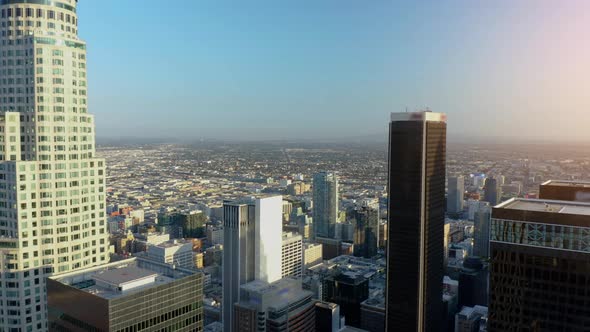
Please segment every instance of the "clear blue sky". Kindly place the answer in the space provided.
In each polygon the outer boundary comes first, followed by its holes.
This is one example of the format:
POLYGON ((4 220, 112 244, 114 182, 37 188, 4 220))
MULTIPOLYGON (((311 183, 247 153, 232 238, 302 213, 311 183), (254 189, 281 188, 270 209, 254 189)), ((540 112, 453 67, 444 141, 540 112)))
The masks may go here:
POLYGON ((80 37, 88 42, 90 111, 96 115, 98 137, 206 137, 257 139, 352 137, 385 134, 389 112, 427 107, 448 114, 450 136, 589 139, 588 123, 590 107, 588 89, 590 85, 589 6, 585 0, 556 1, 545 0, 429 0, 412 1, 376 0, 164 0, 79 0, 80 37))

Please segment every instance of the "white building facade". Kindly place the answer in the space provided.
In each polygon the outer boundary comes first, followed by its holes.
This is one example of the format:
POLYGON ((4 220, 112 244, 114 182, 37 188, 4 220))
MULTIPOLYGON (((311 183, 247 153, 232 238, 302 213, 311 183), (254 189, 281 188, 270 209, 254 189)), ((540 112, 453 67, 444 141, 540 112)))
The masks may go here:
POLYGON ((108 262, 108 238, 105 211, 105 161, 95 157, 94 117, 88 113, 86 70, 86 44, 77 37, 76 0, 0 0, 0 205, 0 272, 3 291, 0 297, 0 331, 44 331, 48 330, 45 277, 74 271, 108 262))

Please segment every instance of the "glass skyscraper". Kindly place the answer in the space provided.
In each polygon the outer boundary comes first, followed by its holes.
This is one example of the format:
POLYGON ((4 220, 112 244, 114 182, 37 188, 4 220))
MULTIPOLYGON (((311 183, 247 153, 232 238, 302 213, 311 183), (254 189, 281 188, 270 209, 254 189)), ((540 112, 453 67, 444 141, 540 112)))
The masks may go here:
POLYGON ((335 238, 335 228, 338 218, 338 187, 339 187, 337 174, 331 172, 321 172, 314 175, 313 180, 313 219, 314 233, 316 237, 335 238))
POLYGON ((47 331, 46 277, 105 263, 109 260, 105 210, 105 162, 95 156, 94 117, 88 113, 86 66, 86 44, 77 37, 78 19, 76 13, 77 0, 0 0, 1 17, 0 70, 0 249, 2 293, 0 297, 0 331, 47 331))

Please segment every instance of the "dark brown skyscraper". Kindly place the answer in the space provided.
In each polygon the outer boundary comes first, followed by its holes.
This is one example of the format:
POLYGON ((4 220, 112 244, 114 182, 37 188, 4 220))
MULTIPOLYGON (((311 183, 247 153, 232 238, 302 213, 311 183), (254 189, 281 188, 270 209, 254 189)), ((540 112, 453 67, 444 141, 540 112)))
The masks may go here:
POLYGON ((389 187, 388 258, 386 313, 386 323, 387 331, 440 331, 443 327, 442 290, 444 250, 443 238, 444 234, 446 133, 446 118, 444 114, 428 112, 396 113, 391 114, 389 152, 389 187))
POLYGON ((491 254, 489 312, 488 331, 499 331, 588 331, 590 327, 590 203, 549 200, 512 199, 493 208, 490 232, 490 248, 491 254))

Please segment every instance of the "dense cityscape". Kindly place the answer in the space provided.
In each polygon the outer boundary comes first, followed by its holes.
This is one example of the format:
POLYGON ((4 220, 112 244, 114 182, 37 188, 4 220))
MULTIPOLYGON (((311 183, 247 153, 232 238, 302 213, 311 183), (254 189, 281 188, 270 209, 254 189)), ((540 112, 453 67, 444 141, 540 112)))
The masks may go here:
POLYGON ((443 112, 395 110, 383 114, 383 125, 389 124, 389 135, 383 139, 333 143, 310 140, 242 141, 204 139, 179 143, 97 143, 95 118, 87 108, 86 43, 78 38, 77 0, 1 0, 0 95, 0 332, 79 331, 320 332, 446 331, 463 332, 508 331, 590 331, 590 147, 578 144, 474 142, 447 139, 447 126, 455 120, 443 112))

